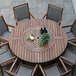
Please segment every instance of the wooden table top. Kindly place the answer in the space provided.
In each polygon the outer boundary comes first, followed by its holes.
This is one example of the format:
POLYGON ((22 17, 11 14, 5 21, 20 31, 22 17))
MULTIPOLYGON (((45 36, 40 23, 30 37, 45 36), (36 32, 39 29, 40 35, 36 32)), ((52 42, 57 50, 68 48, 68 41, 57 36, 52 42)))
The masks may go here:
POLYGON ((22 22, 15 27, 15 28, 11 33, 9 39, 9 44, 12 51, 16 56, 25 61, 36 63, 41 63, 50 61, 56 58, 62 54, 64 52, 67 45, 67 39, 66 34, 62 28, 54 21, 43 19, 33 19, 31 20, 26 20, 22 22), (39 47, 38 41, 41 35, 40 33, 40 29, 46 27, 48 31, 48 32, 51 36, 51 38, 49 40, 48 44, 45 45, 41 47, 40 45, 39 47), (35 38, 35 40, 33 41, 27 39, 27 36, 31 34, 33 34, 35 38))

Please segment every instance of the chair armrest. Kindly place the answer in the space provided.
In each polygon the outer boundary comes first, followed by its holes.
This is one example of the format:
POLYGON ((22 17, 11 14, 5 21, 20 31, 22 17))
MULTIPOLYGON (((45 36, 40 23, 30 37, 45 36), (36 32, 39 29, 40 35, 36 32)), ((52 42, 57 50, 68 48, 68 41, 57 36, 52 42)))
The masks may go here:
POLYGON ((72 40, 76 39, 76 37, 74 37, 67 40, 72 40))
POLYGON ((9 71, 11 72, 13 69, 18 59, 19 58, 16 58, 13 63, 9 71))
POLYGON ((5 45, 8 44, 8 40, 0 36, 0 41, 4 43, 1 43, 0 46, 1 47, 5 45))
POLYGON ((62 17, 58 22, 58 24, 60 24, 62 20, 62 17))
POLYGON ((74 37, 67 40, 70 41, 74 44, 76 44, 76 37, 74 37))
POLYGON ((59 75, 62 76, 66 75, 72 71, 73 70, 70 70, 66 72, 61 74, 59 75))
POLYGON ((15 17, 14 17, 14 21, 15 19, 17 26, 19 22, 15 17))
MULTIPOLYGON (((59 57, 59 59, 61 63, 65 70, 65 72, 59 75, 62 76, 66 75, 72 71, 73 70, 68 70, 65 65, 62 59, 63 58, 64 59, 66 57, 61 57, 63 56, 59 57)), ((67 61, 69 60, 67 59, 66 59, 67 61)), ((71 67, 72 67, 72 66, 71 65, 71 67)))
POLYGON ((68 43, 74 46, 76 46, 76 44, 72 43, 74 42, 68 41, 68 43))
POLYGON ((8 39, 4 39, 6 38, 0 36, 0 40, 3 41, 8 41, 8 39))
POLYGON ((66 72, 68 71, 68 70, 65 65, 61 58, 59 58, 59 60, 61 63, 66 72))
POLYGON ((8 44, 8 42, 7 42, 0 44, 0 48, 1 47, 8 44))
POLYGON ((47 13, 41 18, 44 19, 46 17, 47 13))
POLYGON ((65 60, 73 64, 74 65, 76 65, 76 64, 66 58, 62 56, 60 56, 60 58, 65 60))
POLYGON ((0 65, 8 61, 16 58, 15 56, 13 57, 12 57, 6 60, 1 63, 0 64, 0 65))
POLYGON ((13 28, 15 28, 15 26, 8 24, 6 25, 13 28))
POLYGON ((31 13, 30 14, 32 18, 35 18, 31 13))
POLYGON ((7 73, 13 76, 18 76, 18 75, 6 70, 5 70, 7 73))
POLYGON ((61 26, 63 28, 72 27, 74 25, 70 24, 69 25, 61 26))
POLYGON ((6 50, 1 53, 0 54, 1 55, 6 52, 10 50, 8 49, 6 50))
POLYGON ((19 58, 16 58, 13 63, 9 71, 6 70, 7 73, 14 76, 19 76, 13 73, 12 72, 13 69, 18 59, 19 58))
MULTIPOLYGON (((68 43, 76 47, 76 44, 70 41, 68 41, 68 43)), ((70 51, 75 54, 76 54, 76 51, 70 51)))

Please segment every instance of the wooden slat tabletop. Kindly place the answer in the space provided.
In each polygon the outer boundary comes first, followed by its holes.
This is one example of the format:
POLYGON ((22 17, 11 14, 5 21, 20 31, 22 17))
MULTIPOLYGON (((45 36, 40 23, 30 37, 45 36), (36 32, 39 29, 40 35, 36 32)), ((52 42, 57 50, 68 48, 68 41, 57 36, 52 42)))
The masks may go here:
POLYGON ((15 27, 15 28, 11 33, 9 39, 9 44, 12 51, 16 56, 23 60, 30 62, 37 63, 41 63, 50 61, 56 58, 62 54, 64 52, 67 45, 67 39, 66 34, 62 28, 54 21, 43 19, 34 19, 30 20, 26 20, 22 22, 15 27), (44 28, 45 26, 47 29, 49 34, 51 35, 51 39, 49 40, 48 44, 45 45, 41 47, 40 45, 39 47, 38 41, 41 35, 40 32, 40 28, 44 28), (35 38, 35 40, 33 41, 28 40, 27 37, 28 35, 32 34, 33 34, 35 38))

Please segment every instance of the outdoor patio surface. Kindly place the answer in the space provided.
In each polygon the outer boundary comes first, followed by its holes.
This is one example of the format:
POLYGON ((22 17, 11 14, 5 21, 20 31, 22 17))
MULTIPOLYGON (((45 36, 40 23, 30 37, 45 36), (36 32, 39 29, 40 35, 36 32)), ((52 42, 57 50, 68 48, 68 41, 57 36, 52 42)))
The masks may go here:
MULTIPOLYGON (((75 15, 75 11, 73 5, 72 0, 0 0, 0 15, 3 15, 4 19, 5 19, 6 23, 11 24, 15 26, 16 24, 15 20, 14 19, 13 7, 19 5, 20 4, 29 3, 30 12, 32 13, 35 18, 42 18, 46 12, 48 7, 48 4, 53 4, 63 8, 63 19, 61 25, 72 24, 76 17, 75 15)), ((7 67, 3 70, 8 69, 9 69, 9 67, 7 67)), ((9 75, 5 73, 5 76, 9 76, 9 75)), ((11 28, 10 29, 11 31, 11 28)))

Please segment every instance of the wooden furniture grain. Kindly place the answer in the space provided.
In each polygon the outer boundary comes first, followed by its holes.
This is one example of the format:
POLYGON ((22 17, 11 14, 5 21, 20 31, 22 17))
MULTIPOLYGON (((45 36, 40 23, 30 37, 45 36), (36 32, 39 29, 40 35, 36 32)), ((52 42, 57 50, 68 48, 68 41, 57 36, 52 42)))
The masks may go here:
POLYGON ((16 56, 25 61, 31 62, 34 63, 41 63, 50 61, 56 58, 61 55, 64 51, 67 45, 67 39, 66 34, 62 28, 60 27, 62 26, 58 26, 58 25, 55 21, 43 19, 31 19, 33 20, 28 20, 24 21, 17 26, 15 28, 10 35, 9 42, 10 47, 12 51, 16 56), (43 47, 39 46, 38 41, 41 35, 40 32, 40 28, 42 27, 46 27, 48 31, 48 32, 51 36, 51 38, 48 43, 49 44, 44 45, 43 47), (27 37, 29 34, 33 34, 35 38, 35 40, 33 41, 28 40, 27 37))
POLYGON ((3 46, 7 43, 8 43, 8 40, 2 37, 0 37, 0 48, 3 46))

